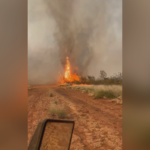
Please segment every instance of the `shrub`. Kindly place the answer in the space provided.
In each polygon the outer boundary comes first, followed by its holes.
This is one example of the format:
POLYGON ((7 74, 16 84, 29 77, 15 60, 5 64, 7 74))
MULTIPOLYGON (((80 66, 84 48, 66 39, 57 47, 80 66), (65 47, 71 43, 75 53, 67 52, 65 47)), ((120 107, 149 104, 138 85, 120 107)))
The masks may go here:
POLYGON ((84 88, 85 92, 85 93, 89 93, 90 92, 89 88, 84 88))
POLYGON ((67 114, 65 110, 63 108, 59 108, 51 107, 49 111, 51 111, 48 113, 52 116, 56 116, 61 119, 62 119, 66 118, 67 114))
POLYGON ((57 106, 58 103, 58 100, 56 98, 54 102, 57 106))
POLYGON ((51 109, 50 107, 50 115, 52 116, 56 116, 58 112, 57 112, 56 108, 52 107, 51 109))
POLYGON ((102 98, 106 98, 104 97, 111 99, 116 98, 115 94, 111 91, 105 91, 101 90, 103 91, 99 91, 94 94, 94 98, 97 99, 102 98))
POLYGON ((59 109, 57 114, 60 119, 62 119, 66 118, 67 115, 65 110, 64 109, 60 109, 60 111, 59 109))
POLYGON ((48 96, 53 97, 53 93, 49 93, 51 94, 48 96))

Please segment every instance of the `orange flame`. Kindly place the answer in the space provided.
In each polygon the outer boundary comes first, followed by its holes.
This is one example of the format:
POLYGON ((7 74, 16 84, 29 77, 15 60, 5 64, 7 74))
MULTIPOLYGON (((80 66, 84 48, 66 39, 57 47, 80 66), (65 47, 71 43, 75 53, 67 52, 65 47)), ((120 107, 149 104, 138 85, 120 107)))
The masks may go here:
POLYGON ((70 80, 71 79, 71 75, 70 64, 69 59, 70 58, 66 57, 67 63, 65 67, 65 79, 70 80))
POLYGON ((65 71, 64 76, 63 78, 61 74, 62 82, 61 80, 62 83, 66 82, 70 82, 79 81, 80 80, 78 76, 74 73, 73 75, 71 71, 71 66, 69 60, 68 56, 67 58, 66 56, 66 60, 65 71))

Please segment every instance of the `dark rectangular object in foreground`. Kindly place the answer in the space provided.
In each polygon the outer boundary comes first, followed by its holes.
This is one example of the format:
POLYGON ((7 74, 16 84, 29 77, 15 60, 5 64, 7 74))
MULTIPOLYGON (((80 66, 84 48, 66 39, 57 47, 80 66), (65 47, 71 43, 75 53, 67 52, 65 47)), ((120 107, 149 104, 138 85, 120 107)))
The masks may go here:
POLYGON ((68 147, 68 150, 70 149, 71 141, 74 128, 75 121, 74 123, 74 121, 62 120, 46 119, 42 121, 38 124, 38 125, 34 134, 31 140, 29 145, 28 150, 40 150, 40 145, 41 147, 42 140, 44 133, 46 125, 48 122, 63 123, 72 123, 73 125, 73 126, 70 139, 68 147))

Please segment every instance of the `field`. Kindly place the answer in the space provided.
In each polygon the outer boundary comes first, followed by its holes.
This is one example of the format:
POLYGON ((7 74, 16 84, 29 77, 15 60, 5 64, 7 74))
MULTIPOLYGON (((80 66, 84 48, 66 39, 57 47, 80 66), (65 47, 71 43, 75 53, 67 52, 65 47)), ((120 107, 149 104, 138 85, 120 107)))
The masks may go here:
POLYGON ((71 150, 122 150, 122 86, 118 86, 112 85, 113 86, 99 85, 64 85, 60 86, 56 85, 49 86, 36 86, 28 89, 28 145, 34 132, 39 122, 44 119, 49 118, 73 120, 75 121, 75 127, 71 145, 71 150))

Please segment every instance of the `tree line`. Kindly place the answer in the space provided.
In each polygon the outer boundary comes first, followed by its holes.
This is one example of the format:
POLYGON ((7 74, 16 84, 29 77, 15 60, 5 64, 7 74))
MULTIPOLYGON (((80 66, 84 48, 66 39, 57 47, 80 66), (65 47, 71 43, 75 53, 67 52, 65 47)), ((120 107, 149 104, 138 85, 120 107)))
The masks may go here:
POLYGON ((95 84, 100 85, 98 84, 113 85, 121 85, 122 83, 123 78, 122 77, 122 73, 118 72, 120 73, 115 74, 112 76, 108 77, 106 72, 103 70, 101 70, 99 74, 99 77, 97 79, 93 76, 80 76, 80 81, 77 81, 74 83, 79 84, 95 84))

